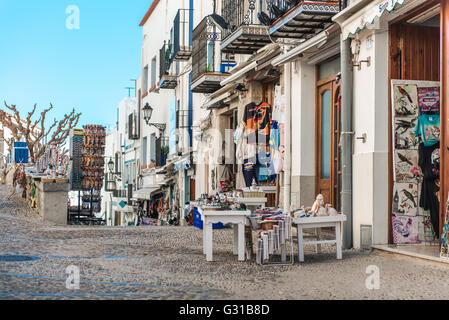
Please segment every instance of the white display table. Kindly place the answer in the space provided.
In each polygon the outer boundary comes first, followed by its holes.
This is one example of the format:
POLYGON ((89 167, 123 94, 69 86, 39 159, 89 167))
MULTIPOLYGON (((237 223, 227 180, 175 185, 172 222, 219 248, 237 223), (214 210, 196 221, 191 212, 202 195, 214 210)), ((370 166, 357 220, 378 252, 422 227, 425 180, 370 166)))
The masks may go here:
POLYGON ((218 223, 229 224, 233 224, 234 233, 233 242, 233 253, 238 255, 238 261, 245 261, 245 226, 248 222, 247 217, 251 215, 251 211, 219 211, 203 210, 202 208, 198 208, 203 222, 203 252, 206 256, 206 260, 209 262, 213 261, 213 224, 218 223))
POLYGON ((339 215, 337 216, 316 217, 302 218, 298 218, 293 220, 293 224, 296 224, 297 228, 298 238, 298 256, 300 262, 304 262, 304 245, 316 245, 317 252, 320 252, 321 244, 336 244, 337 250, 337 259, 342 260, 342 223, 348 219, 345 215, 339 215), (306 229, 314 229, 312 228, 320 229, 326 227, 335 227, 336 231, 336 240, 321 240, 311 241, 305 242, 303 238, 303 230, 306 229))

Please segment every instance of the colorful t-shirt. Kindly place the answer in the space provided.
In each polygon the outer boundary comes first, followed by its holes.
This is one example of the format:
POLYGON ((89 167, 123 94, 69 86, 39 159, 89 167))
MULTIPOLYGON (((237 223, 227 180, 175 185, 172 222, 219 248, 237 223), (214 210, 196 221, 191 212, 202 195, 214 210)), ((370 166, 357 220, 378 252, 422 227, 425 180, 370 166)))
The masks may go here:
POLYGON ((258 133, 257 140, 258 145, 269 146, 269 142, 271 125, 271 117, 272 111, 270 105, 266 103, 262 103, 256 108, 255 121, 258 133))
POLYGON ((414 135, 416 136, 420 136, 425 146, 432 146, 440 141, 440 115, 436 115, 422 114, 418 119, 417 124, 415 128, 414 135))
POLYGON ((251 103, 245 106, 244 114, 243 119, 243 123, 246 129, 247 136, 247 140, 248 144, 257 144, 257 125, 255 121, 255 117, 257 106, 254 102, 251 103))

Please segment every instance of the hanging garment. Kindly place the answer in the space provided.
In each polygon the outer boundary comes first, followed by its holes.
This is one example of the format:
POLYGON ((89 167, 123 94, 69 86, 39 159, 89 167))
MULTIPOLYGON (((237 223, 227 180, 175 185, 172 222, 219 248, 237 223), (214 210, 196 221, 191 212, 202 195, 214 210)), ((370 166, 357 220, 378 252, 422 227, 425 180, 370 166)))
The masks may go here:
POLYGON ((275 87, 275 94, 273 110, 272 115, 272 119, 273 121, 277 121, 281 123, 285 123, 285 95, 282 95, 281 90, 282 92, 282 88, 280 85, 275 87))
POLYGON ((282 158, 281 154, 279 150, 281 141, 280 136, 280 132, 279 125, 277 121, 273 121, 273 122, 270 134, 270 151, 271 157, 269 169, 270 174, 279 174, 282 170, 282 158))
POLYGON ((440 141, 440 116, 438 115, 424 114, 419 117, 415 129, 414 134, 416 137, 420 136, 422 141, 426 147, 434 145, 440 141))
POLYGON ((431 221, 434 232, 438 238, 439 234, 439 202, 437 194, 439 190, 439 188, 436 183, 439 178, 439 166, 440 158, 439 160, 440 144, 438 143, 432 146, 426 146, 422 142, 419 146, 419 165, 423 174, 423 178, 420 201, 420 207, 430 211, 431 221))
POLYGON ((271 117, 272 113, 270 104, 263 102, 257 106, 255 113, 255 117, 254 121, 256 125, 257 131, 257 144, 260 146, 268 146, 269 144, 270 133, 271 125, 271 117))
POLYGON ((245 129, 243 125, 239 124, 234 134, 234 142, 236 145, 236 156, 237 164, 243 164, 244 156, 245 156, 244 152, 246 148, 245 129))
POLYGON ((251 102, 251 103, 245 106, 244 114, 243 119, 243 123, 245 127, 247 135, 247 143, 250 144, 257 144, 257 126, 255 120, 255 118, 257 106, 254 102, 251 102))
POLYGON ((252 162, 248 160, 244 160, 243 169, 243 173, 246 187, 248 187, 248 188, 252 186, 254 179, 257 183, 257 167, 255 162, 252 162))

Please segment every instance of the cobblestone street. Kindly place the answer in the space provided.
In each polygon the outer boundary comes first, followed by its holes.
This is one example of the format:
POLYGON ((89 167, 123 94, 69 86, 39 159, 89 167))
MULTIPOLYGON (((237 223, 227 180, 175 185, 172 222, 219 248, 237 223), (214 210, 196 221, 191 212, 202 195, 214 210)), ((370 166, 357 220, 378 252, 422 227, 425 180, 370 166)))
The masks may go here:
POLYGON ((449 299, 449 283, 447 279, 449 267, 404 257, 377 253, 368 254, 351 251, 344 252, 344 261, 335 260, 335 247, 324 247, 324 254, 314 255, 311 247, 306 253, 306 264, 286 267, 258 267, 255 262, 238 262, 232 254, 232 229, 218 230, 214 233, 215 247, 215 262, 207 263, 202 253, 202 231, 192 227, 139 227, 121 228, 99 227, 58 227, 42 222, 34 211, 25 208, 24 202, 17 196, 11 201, 6 200, 8 188, 0 185, 0 255, 23 255, 35 257, 34 261, 16 262, 0 262, 0 299, 397 299, 449 299), (366 290, 366 268, 371 265, 380 267, 381 285, 379 290, 366 290), (79 290, 66 290, 66 268, 72 265, 79 267, 81 278, 79 290))

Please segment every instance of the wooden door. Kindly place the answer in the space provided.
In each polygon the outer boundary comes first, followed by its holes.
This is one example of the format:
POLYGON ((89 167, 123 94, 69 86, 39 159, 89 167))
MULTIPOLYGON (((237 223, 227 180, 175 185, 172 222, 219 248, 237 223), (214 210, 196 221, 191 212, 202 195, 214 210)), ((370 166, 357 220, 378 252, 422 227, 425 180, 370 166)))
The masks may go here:
POLYGON ((190 179, 190 199, 188 200, 193 201, 197 200, 196 199, 196 191, 195 186, 196 188, 195 181, 194 179, 190 179))
POLYGON ((338 210, 340 204, 339 197, 341 177, 340 158, 340 152, 339 141, 340 143, 341 104, 340 83, 335 82, 336 75, 329 78, 318 82, 317 87, 316 134, 316 193, 323 195, 326 203, 329 203, 338 210))

